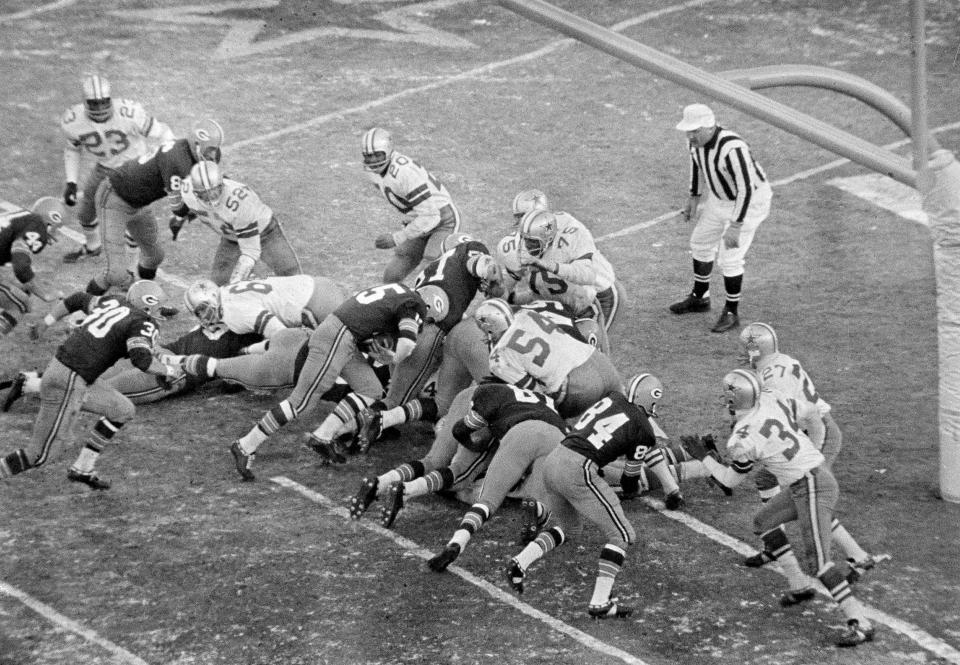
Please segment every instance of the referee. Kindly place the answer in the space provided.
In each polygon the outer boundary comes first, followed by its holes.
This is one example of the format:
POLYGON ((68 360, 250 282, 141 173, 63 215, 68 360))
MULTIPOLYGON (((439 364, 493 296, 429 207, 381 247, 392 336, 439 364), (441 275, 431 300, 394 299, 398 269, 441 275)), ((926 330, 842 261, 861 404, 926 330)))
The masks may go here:
POLYGON ((768 216, 773 192, 761 167, 753 158, 746 142, 738 134, 717 125, 713 111, 705 104, 691 104, 684 108, 682 119, 676 126, 677 130, 686 132, 689 145, 691 172, 688 203, 684 211, 685 218, 696 222, 690 238, 694 277, 693 289, 686 298, 671 305, 670 310, 676 314, 708 311, 710 307, 710 281, 715 261, 719 264, 724 281, 726 300, 719 318, 710 331, 721 334, 739 326, 738 306, 741 296, 745 255, 751 244, 758 226, 768 216))

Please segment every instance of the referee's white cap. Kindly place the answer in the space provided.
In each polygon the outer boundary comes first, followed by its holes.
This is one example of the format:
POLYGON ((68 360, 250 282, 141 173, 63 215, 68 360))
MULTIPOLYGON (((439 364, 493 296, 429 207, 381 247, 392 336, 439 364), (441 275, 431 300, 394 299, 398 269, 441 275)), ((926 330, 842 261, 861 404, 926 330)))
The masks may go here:
POLYGON ((692 104, 684 107, 682 120, 676 125, 676 129, 682 131, 692 131, 697 129, 714 127, 716 123, 715 115, 709 107, 703 104, 692 104))

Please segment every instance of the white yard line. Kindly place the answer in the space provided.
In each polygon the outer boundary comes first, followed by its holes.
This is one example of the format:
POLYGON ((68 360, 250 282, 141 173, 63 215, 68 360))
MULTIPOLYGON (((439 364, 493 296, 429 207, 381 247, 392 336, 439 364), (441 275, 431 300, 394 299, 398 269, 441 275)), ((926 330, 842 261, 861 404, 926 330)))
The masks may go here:
MULTIPOLYGON (((647 662, 616 647, 604 642, 528 605, 509 593, 456 565, 452 565, 446 570, 482 590, 496 600, 512 607, 527 616, 542 622, 550 628, 569 637, 584 646, 632 665, 649 665, 647 662)), ((270 479, 274 483, 294 491, 306 498, 322 506, 330 513, 349 520, 349 512, 325 496, 283 476, 277 476, 270 479)), ((358 526, 389 539, 414 556, 426 561, 433 557, 434 553, 424 549, 419 544, 367 520, 356 521, 358 526)))
POLYGON ((115 662, 132 665, 149 665, 144 660, 99 635, 94 631, 84 627, 75 621, 61 614, 52 608, 22 591, 0 580, 0 593, 14 598, 37 613, 63 631, 73 633, 87 641, 101 647, 113 655, 115 662))
POLYGON ((58 0, 60 1, 54 2, 9 14, 0 15, 0 23, 22 19, 41 13, 55 10, 67 7, 77 3, 78 0, 58 0))

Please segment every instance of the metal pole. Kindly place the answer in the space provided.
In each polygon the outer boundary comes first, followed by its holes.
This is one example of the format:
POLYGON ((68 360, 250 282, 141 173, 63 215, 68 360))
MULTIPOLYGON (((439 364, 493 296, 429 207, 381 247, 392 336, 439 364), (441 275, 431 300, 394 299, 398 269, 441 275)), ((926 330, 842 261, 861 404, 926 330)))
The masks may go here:
POLYGON ((917 188, 921 193, 927 190, 933 184, 929 181, 928 168, 928 103, 926 79, 925 14, 925 0, 911 0, 911 49, 913 68, 911 80, 912 130, 913 158, 913 165, 917 173, 917 188))
POLYGON ((916 172, 906 159, 842 130, 720 77, 674 58, 541 0, 496 0, 504 7, 620 59, 692 90, 702 93, 827 149, 909 186, 916 187, 916 172))

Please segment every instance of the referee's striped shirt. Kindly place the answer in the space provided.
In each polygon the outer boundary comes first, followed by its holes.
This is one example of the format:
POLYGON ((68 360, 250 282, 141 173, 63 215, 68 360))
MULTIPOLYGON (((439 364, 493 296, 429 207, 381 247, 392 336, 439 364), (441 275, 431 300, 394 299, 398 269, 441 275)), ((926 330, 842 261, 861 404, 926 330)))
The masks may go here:
POLYGON ((690 195, 698 197, 701 193, 701 175, 712 193, 720 200, 735 201, 732 223, 742 223, 750 204, 753 193, 759 185, 767 179, 761 167, 753 158, 746 142, 737 134, 718 126, 714 135, 701 149, 690 146, 691 166, 690 195))

